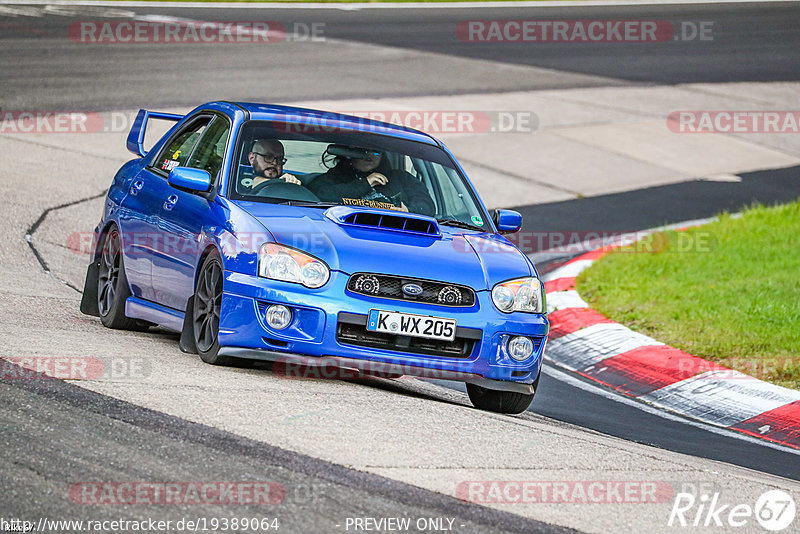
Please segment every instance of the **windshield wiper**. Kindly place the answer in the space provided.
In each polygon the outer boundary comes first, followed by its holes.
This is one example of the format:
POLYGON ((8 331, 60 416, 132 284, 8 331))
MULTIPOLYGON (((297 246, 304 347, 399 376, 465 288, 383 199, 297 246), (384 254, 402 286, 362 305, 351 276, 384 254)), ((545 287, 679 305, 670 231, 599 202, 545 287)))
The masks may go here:
POLYGON ((476 225, 468 223, 462 221, 457 219, 446 218, 437 219, 437 223, 444 225, 456 227, 458 228, 474 230, 483 232, 487 231, 485 229, 476 225))
POLYGON ((311 207, 326 208, 335 206, 340 205, 336 203, 322 202, 303 201, 291 200, 287 200, 289 201, 280 202, 277 204, 286 205, 306 207, 311 207))

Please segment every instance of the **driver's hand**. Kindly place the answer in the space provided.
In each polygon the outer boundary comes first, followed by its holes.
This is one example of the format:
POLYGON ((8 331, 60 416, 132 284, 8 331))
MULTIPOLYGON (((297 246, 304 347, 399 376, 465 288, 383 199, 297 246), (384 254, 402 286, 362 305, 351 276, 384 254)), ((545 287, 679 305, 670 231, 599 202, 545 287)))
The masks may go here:
POLYGON ((409 212, 409 210, 407 206, 401 201, 401 203, 399 207, 396 208, 400 211, 406 212, 409 212))
POLYGON ((373 186, 380 185, 386 185, 388 182, 388 178, 384 175, 380 173, 375 172, 372 173, 366 178, 370 186, 375 187, 373 186))
POLYGON ((301 183, 302 182, 293 175, 288 173, 284 173, 280 178, 281 179, 288 183, 290 183, 300 185, 301 183))

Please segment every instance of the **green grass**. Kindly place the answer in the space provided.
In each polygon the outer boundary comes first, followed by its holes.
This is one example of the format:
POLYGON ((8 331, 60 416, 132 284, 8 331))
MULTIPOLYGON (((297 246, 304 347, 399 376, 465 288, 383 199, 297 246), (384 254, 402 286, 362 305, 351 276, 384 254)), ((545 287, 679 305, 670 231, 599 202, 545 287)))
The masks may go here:
POLYGON ((689 353, 783 386, 800 390, 800 201, 771 208, 756 206, 746 211, 741 218, 732 218, 727 214, 721 215, 718 221, 683 232, 667 232, 656 234, 632 247, 608 254, 579 276, 576 287, 583 298, 603 314, 638 331, 689 353))

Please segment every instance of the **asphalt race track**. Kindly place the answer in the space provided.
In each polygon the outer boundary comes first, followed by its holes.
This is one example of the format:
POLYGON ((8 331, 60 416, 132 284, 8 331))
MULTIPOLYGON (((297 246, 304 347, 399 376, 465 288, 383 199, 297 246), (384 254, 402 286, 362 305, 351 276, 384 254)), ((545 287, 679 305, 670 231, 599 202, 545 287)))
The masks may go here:
MULTIPOLYGON (((463 9, 250 10, 246 9, 150 8, 146 12, 179 19, 224 21, 253 20, 279 21, 285 27, 325 22, 325 39, 476 59, 468 69, 439 71, 430 64, 392 55, 390 49, 378 52, 350 47, 318 46, 309 41, 279 43, 274 51, 241 44, 228 47, 149 45, 148 49, 83 45, 67 42, 61 47, 50 47, 51 39, 64 38, 64 29, 72 22, 83 20, 116 20, 97 17, 103 9, 39 17, 9 17, 3 26, 6 54, 0 59, 3 75, 5 109, 130 109, 146 106, 188 106, 214 99, 272 101, 450 94, 637 84, 665 84, 746 81, 795 81, 800 70, 800 58, 794 53, 800 45, 796 24, 797 5, 786 3, 759 4, 635 7, 513 9, 485 8, 475 12, 463 9), (617 43, 555 43, 537 47, 534 54, 526 43, 465 43, 456 38, 452 27, 465 20, 539 19, 550 20, 571 18, 610 20, 624 18, 686 22, 714 21, 714 40, 641 44, 617 43), (484 62, 531 67, 498 76, 484 62)), ((142 12, 141 8, 118 8, 122 11, 142 12)))
MULTIPOLYGON (((7 421, 10 425, 26 425, 26 433, 6 436, 6 445, 14 439, 30 441, 27 456, 34 460, 40 478, 59 478, 75 473, 75 464, 84 462, 94 467, 80 470, 91 480, 102 479, 109 467, 120 470, 115 476, 135 479, 145 473, 155 479, 174 479, 176 464, 185 475, 204 480, 249 480, 255 472, 285 486, 287 495, 282 504, 271 511, 276 516, 292 518, 287 526, 293 530, 311 532, 327 521, 344 524, 347 517, 404 515, 412 510, 421 516, 454 518, 467 531, 494 532, 565 532, 569 530, 526 520, 512 514, 470 506, 453 498, 287 451, 212 428, 192 423, 89 392, 61 381, 17 381, 16 387, 1 386, 2 402, 13 415, 7 421), (53 426, 71 428, 71 436, 54 448, 53 426), (109 441, 116 447, 101 446, 109 441)), ((51 500, 37 503, 33 494, 42 489, 27 481, 25 471, 13 465, 5 474, 5 480, 14 485, 14 490, 4 497, 4 506, 18 515, 37 514, 54 519, 65 512, 51 500)), ((263 514, 263 508, 221 504, 202 511, 204 515, 220 517, 263 514)), ((191 507, 171 509, 164 516, 154 507, 141 509, 141 518, 157 516, 161 519, 176 520, 193 513, 191 507)), ((116 514, 109 510, 97 519, 114 519, 116 514)))
MULTIPOLYGON (((419 380, 283 380, 261 363, 254 369, 215 368, 179 351, 176 336, 157 330, 141 334, 107 330, 78 310, 86 260, 74 250, 74 237, 94 228, 113 172, 131 156, 124 151, 125 127, 92 135, 0 132, 0 204, 7 226, 0 243, 0 366, 4 371, 0 386, 0 480, 4 480, 0 517, 27 519, 129 520, 240 517, 279 518, 282 532, 353 532, 353 518, 440 519, 455 532, 670 532, 687 530, 667 525, 674 493, 702 488, 729 503, 754 503, 764 491, 780 488, 800 497, 800 454, 649 411, 549 367, 531 409, 517 418, 474 411, 459 385, 419 380), (469 481, 646 481, 669 486, 670 495, 651 503, 471 503, 457 498, 459 485, 469 481), (88 482, 267 481, 280 498, 273 504, 86 504, 73 489, 88 482), (122 371, 92 380, 22 380, 9 378, 16 356, 97 357, 122 371)), ((626 151, 586 152, 611 166, 588 164, 566 151, 584 132, 612 121, 630 129, 650 120, 663 127, 665 113, 646 107, 671 98, 668 109, 769 109, 774 97, 784 109, 798 109, 800 5, 781 2, 660 6, 342 9, 55 6, 0 4, 0 112, 85 110, 100 113, 182 109, 215 99, 311 104, 348 109, 412 109, 416 106, 471 109, 536 109, 542 129, 530 138, 486 134, 445 138, 494 206, 518 209, 525 217, 524 230, 554 232, 569 230, 634 231, 741 209, 757 201, 768 204, 800 198, 800 148, 792 137, 729 136, 730 154, 752 149, 753 158, 721 175, 719 169, 674 173, 656 161, 624 161, 626 151), (477 43, 458 40, 455 28, 465 20, 637 19, 692 23, 713 22, 713 39, 650 43, 477 43), (287 28, 324 27, 324 39, 314 41, 295 36, 277 44, 88 44, 69 39, 70 24, 85 21, 277 21, 287 28), (571 162, 598 175, 560 180, 559 169, 571 162), (502 151, 527 143, 548 155, 532 162, 526 150, 502 151), (491 191, 494 178, 512 185, 507 197, 491 191), (570 131, 556 145, 548 135, 562 127, 570 131), (494 158, 508 160, 508 168, 488 170, 494 158), (607 170, 613 167, 632 171, 622 179, 607 170)), ((543 257, 537 265, 544 273, 565 257, 543 257)), ((439 523, 423 521, 416 531, 441 531, 439 523)), ((53 533, 78 529, 49 527, 53 533)))

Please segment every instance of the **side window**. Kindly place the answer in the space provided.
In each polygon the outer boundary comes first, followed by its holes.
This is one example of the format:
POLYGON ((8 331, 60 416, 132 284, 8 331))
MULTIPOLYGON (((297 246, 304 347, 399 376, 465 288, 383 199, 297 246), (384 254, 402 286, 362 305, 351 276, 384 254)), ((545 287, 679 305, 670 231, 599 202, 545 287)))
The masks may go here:
POLYGON ((426 162, 420 159, 406 156, 404 162, 404 167, 406 171, 425 185, 429 195, 434 202, 436 209, 436 215, 439 216, 445 212, 444 203, 441 193, 441 185, 436 179, 436 169, 432 168, 430 162, 426 162))
POLYGON ((180 133, 162 150, 157 159, 153 162, 153 166, 158 169, 168 172, 174 168, 180 166, 184 166, 191 155, 193 147, 209 123, 211 119, 206 117, 193 122, 180 133))
POLYGON ((213 180, 216 177, 222 165, 230 129, 227 121, 223 118, 217 117, 213 121, 205 130, 193 152, 189 160, 185 166, 206 170, 211 176, 213 180))
POLYGON ((471 206, 473 206, 469 192, 463 182, 457 174, 455 170, 444 167, 437 163, 432 163, 434 171, 437 174, 443 200, 444 206, 443 212, 466 222, 470 222, 470 217, 481 215, 476 211, 472 211, 471 206))

